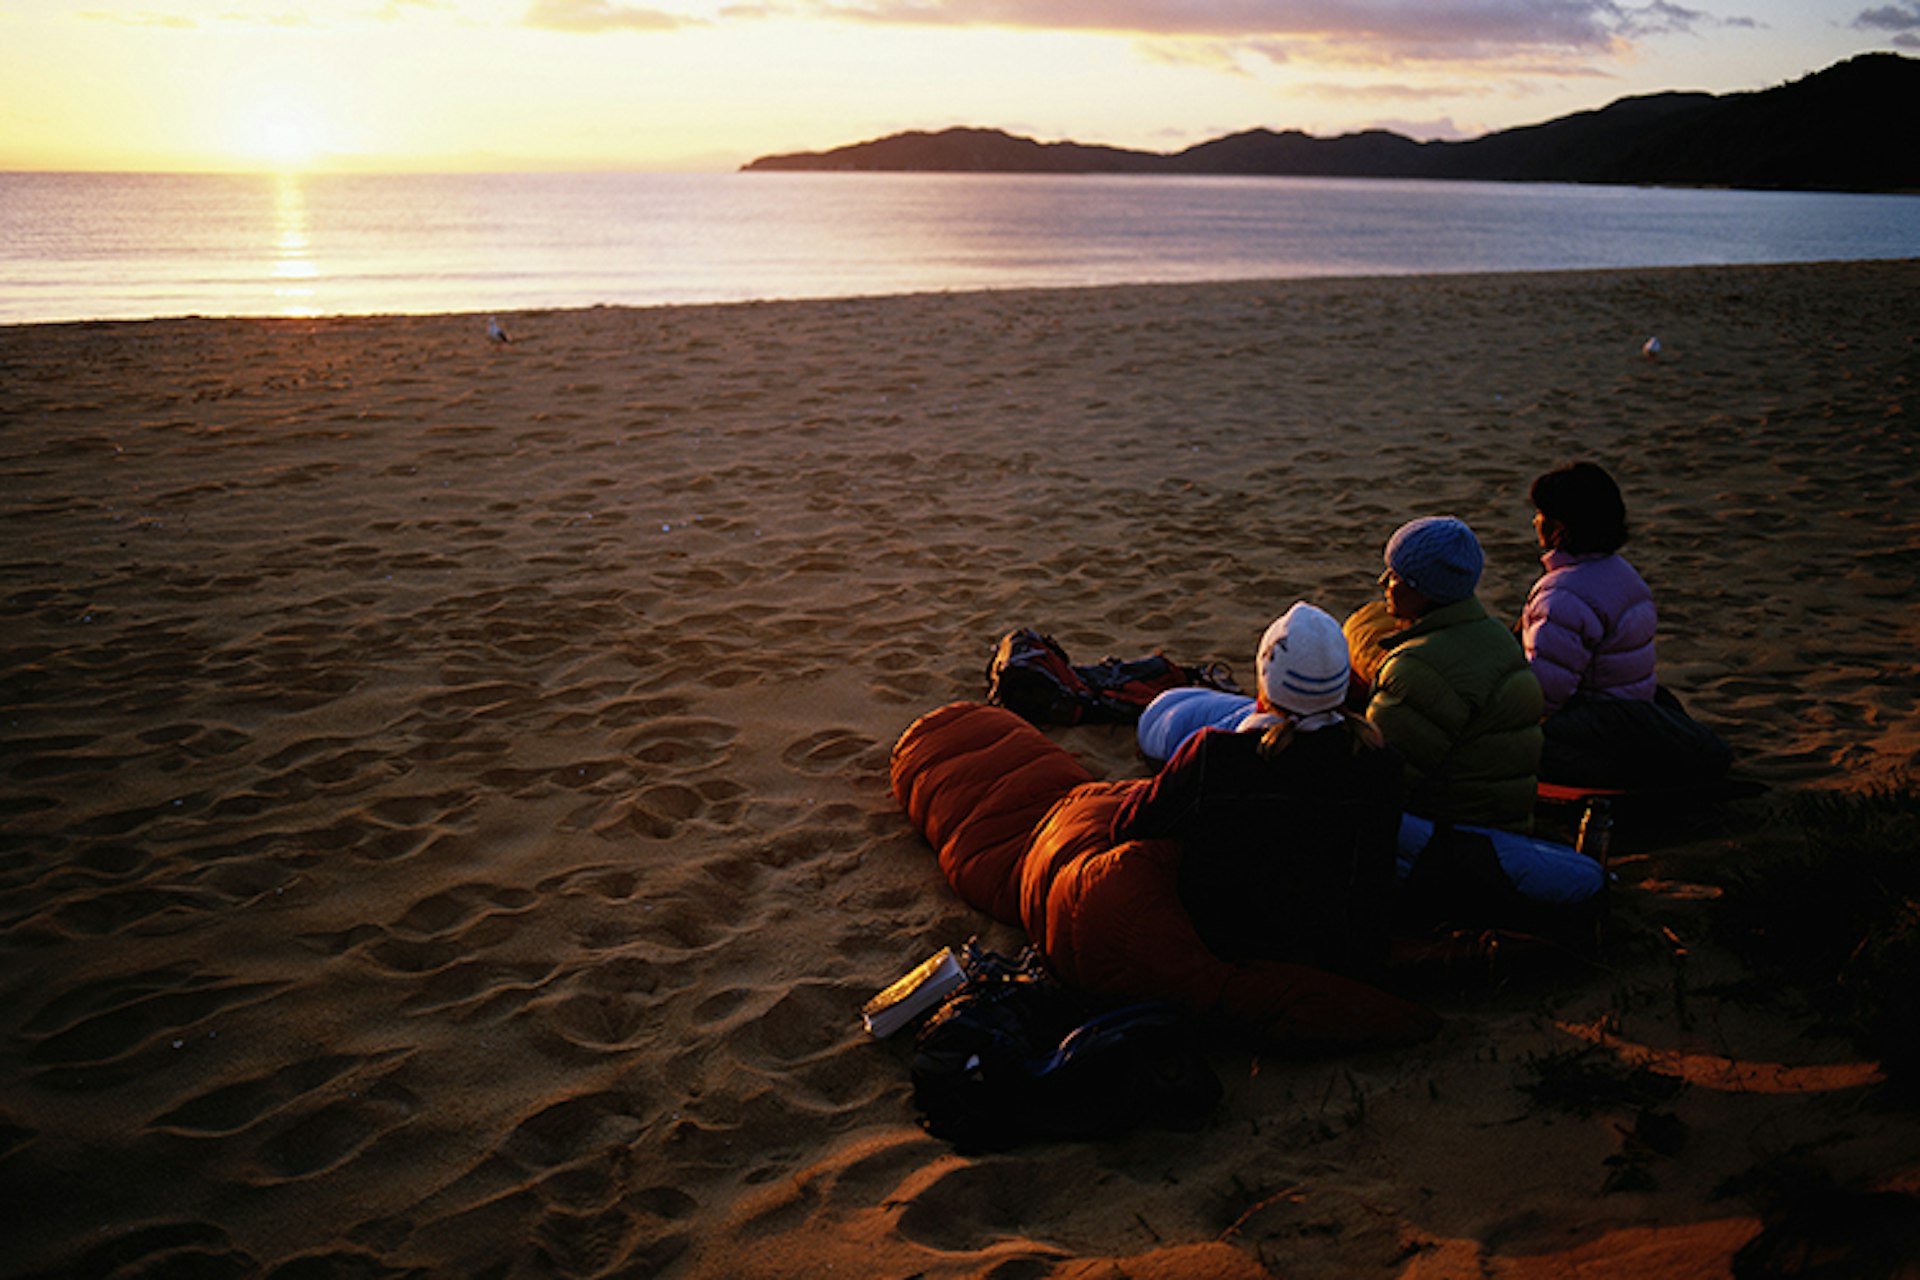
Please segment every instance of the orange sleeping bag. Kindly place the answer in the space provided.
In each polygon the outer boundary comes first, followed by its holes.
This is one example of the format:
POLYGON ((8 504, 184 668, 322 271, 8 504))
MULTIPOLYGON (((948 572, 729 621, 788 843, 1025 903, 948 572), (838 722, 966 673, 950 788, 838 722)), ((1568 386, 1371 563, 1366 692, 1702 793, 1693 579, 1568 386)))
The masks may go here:
POLYGON ((893 750, 892 790, 910 819, 934 847, 942 872, 965 901, 1002 922, 1022 926, 1060 980, 1101 995, 1172 1000, 1200 1013, 1225 1015, 1273 1041, 1400 1042, 1431 1036, 1439 1022, 1427 1009, 1344 976, 1296 964, 1225 961, 1208 950, 1195 932, 1176 890, 1181 847, 1173 840, 1111 841, 1112 815, 1139 781, 1097 782, 1078 760, 1035 727, 1001 707, 957 702, 927 714, 909 726, 893 750))

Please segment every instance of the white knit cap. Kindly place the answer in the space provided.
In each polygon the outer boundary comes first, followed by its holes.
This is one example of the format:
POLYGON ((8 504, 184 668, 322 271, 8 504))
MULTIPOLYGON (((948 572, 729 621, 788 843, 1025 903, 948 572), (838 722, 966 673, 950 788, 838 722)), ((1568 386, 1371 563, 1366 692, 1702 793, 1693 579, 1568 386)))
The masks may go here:
POLYGON ((1340 709, 1348 692, 1350 665, 1347 645, 1340 624, 1323 610, 1305 602, 1297 602, 1266 630, 1258 650, 1259 687, 1268 704, 1301 717, 1317 716, 1340 709))

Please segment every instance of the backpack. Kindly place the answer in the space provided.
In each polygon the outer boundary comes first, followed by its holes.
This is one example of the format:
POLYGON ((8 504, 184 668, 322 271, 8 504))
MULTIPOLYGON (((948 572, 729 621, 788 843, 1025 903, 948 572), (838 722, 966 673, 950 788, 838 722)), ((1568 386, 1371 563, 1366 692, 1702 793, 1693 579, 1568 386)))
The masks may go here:
POLYGON ((987 702, 1003 706, 1035 724, 1133 723, 1156 695, 1168 689, 1197 684, 1240 693, 1224 663, 1187 668, 1158 653, 1126 660, 1108 656, 1097 664, 1076 666, 1053 637, 1023 626, 1002 636, 987 667, 987 702))
POLYGON ((1219 1101, 1223 1091, 1215 1073, 1195 1046, 1189 1020, 1171 1004, 1147 1003, 1093 1011, 1086 1001, 1051 978, 1031 946, 1010 962, 990 952, 968 950, 968 981, 929 1018, 917 1035, 911 1070, 914 1103, 925 1129, 965 1153, 1004 1150, 1031 1141, 1092 1138, 1119 1134, 1143 1123, 1195 1128, 1219 1101))

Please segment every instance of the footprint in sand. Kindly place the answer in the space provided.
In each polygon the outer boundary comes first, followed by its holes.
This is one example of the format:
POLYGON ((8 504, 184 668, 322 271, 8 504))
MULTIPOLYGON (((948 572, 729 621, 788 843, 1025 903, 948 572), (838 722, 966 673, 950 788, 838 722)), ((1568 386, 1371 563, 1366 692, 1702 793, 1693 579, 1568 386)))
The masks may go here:
POLYGON ((417 901, 391 926, 395 931, 420 937, 437 937, 445 935, 482 914, 520 914, 535 905, 536 896, 530 891, 482 882, 470 882, 417 901))
POLYGON ((257 1261, 235 1245, 226 1232, 216 1226, 201 1222, 158 1222, 114 1231, 82 1254, 58 1274, 76 1276, 159 1275, 176 1272, 184 1260, 190 1260, 196 1274, 209 1276, 256 1274, 260 1269, 257 1261), (151 1260, 153 1267, 142 1265, 151 1260))
POLYGON ((850 1022, 842 1016, 846 1007, 847 993, 828 983, 802 983, 783 993, 754 1023, 735 1047, 750 1061, 756 1057, 765 1065, 782 1066, 809 1061, 847 1044, 851 1040, 850 1022))
MULTIPOLYGON (((935 1148, 932 1140, 916 1132, 892 1134, 859 1143, 808 1169, 807 1182, 825 1189, 822 1198, 830 1204, 891 1205, 898 1203, 890 1194, 911 1174, 944 1153, 944 1148, 935 1148)), ((740 1236, 745 1239, 764 1238, 790 1228, 794 1218, 791 1195, 784 1188, 767 1202, 749 1209, 740 1222, 740 1236)), ((748 1169, 740 1178, 747 1185, 760 1185, 791 1178, 794 1171, 790 1163, 771 1161, 748 1169)))
POLYGON ((354 1090, 280 1126, 259 1145, 251 1180, 263 1184, 305 1180, 344 1166, 384 1138, 410 1124, 423 1105, 420 1097, 396 1081, 392 1073, 365 1088, 354 1090))
POLYGON ((990 1160, 940 1166, 932 1178, 917 1186, 912 1178, 893 1197, 906 1203, 896 1228, 904 1238, 938 1251, 970 1252, 1007 1237, 1020 1235, 1024 1223, 1051 1220, 1060 1196, 1074 1194, 1072 1181, 1060 1181, 1039 1163, 990 1160))
POLYGON ((920 707, 949 698, 957 693, 947 680, 926 672, 910 672, 895 676, 876 679, 870 686, 871 692, 882 701, 897 707, 920 707))
POLYGON ((857 761, 863 768, 875 763, 870 758, 879 745, 874 740, 849 729, 827 729, 806 736, 790 744, 782 753, 782 762, 801 772, 812 774, 829 774, 845 771, 857 761))
POLYGON ((585 822, 569 825, 586 826, 605 838, 620 839, 636 834, 649 839, 666 839, 675 835, 683 823, 701 816, 708 807, 705 790, 675 783, 668 783, 644 789, 630 801, 588 807, 585 822))
POLYGON ((721 990, 701 1001, 692 1013, 697 1026, 710 1026, 726 1022, 750 1003, 754 994, 749 988, 733 987, 721 990))
POLYGON ((196 758, 207 758, 227 755, 250 744, 253 739, 248 734, 222 726, 204 726, 194 723, 182 723, 161 727, 138 735, 140 741, 149 745, 169 747, 196 758))
POLYGON ((134 887, 112 892, 80 892, 51 906, 36 919, 69 937, 102 937, 130 930, 147 933, 171 931, 181 927, 177 922, 187 916, 213 912, 228 904, 217 895, 199 890, 134 887))
POLYGON ((233 983, 208 974, 170 969, 110 979, 58 994, 23 1024, 24 1038, 30 1042, 24 1059, 39 1069, 36 1078, 66 1088, 102 1088, 172 1065, 184 1044, 208 1033, 207 1021, 220 1013, 262 1001, 284 988, 284 983, 233 983))
POLYGON ((556 894, 569 895, 589 894, 610 902, 626 902, 632 900, 641 887, 641 876, 631 867, 600 864, 575 868, 540 883, 536 891, 543 897, 556 894))
POLYGON ((204 871, 184 877, 187 882, 202 886, 224 899, 229 906, 245 905, 282 893, 298 879, 297 873, 266 857, 217 863, 204 871))
POLYGON ((631 1145, 646 1127, 646 1107, 641 1099, 621 1092, 605 1091, 574 1096, 549 1105, 522 1120, 500 1146, 501 1154, 530 1171, 542 1171, 566 1165, 583 1152, 631 1145))
POLYGON ((644 992, 578 992, 556 1000, 550 1004, 529 1006, 544 1015, 549 1028, 569 1044, 598 1053, 631 1050, 661 1028, 656 1009, 657 1002, 644 992))
POLYGON ((311 1109, 352 1089, 363 1075, 407 1055, 405 1050, 396 1050, 374 1055, 321 1055, 290 1064, 270 1074, 247 1079, 190 1097, 150 1122, 148 1128, 191 1136, 223 1136, 243 1132, 270 1117, 305 1103, 311 1109))
POLYGON ((651 1034, 660 1034, 659 1003, 661 986, 679 986, 659 963, 634 956, 620 956, 600 962, 565 980, 557 991, 531 1003, 525 1011, 541 1019, 542 1030, 558 1036, 571 1047, 597 1054, 630 1050, 651 1034))
POLYGON ((464 1022, 496 1022, 517 1012, 538 996, 560 966, 549 962, 510 962, 470 959, 453 962, 426 975, 400 1005, 401 1011, 410 1015, 449 1014, 464 1022))
POLYGON ((297 934, 294 940, 306 948, 322 955, 339 955, 386 935, 385 931, 377 925, 363 924, 338 932, 297 934))
POLYGON ((686 699, 679 697, 657 697, 653 698, 621 698, 597 709, 593 714, 593 722, 604 728, 619 728, 683 715, 689 705, 686 699))
POLYGON ((646 1263, 636 1271, 628 1271, 638 1227, 632 1216, 620 1205, 591 1212, 582 1212, 561 1206, 551 1206, 531 1225, 531 1237, 542 1255, 561 1276, 585 1278, 616 1273, 656 1275, 661 1264, 650 1252, 646 1263))
MULTIPOLYGON (((419 899, 387 926, 361 925, 341 933, 302 935, 301 943, 324 954, 339 954, 358 948, 371 963, 391 973, 413 977, 431 975, 427 980, 412 984, 407 1010, 412 1013, 466 1003, 485 993, 485 983, 474 978, 495 968, 473 960, 479 953, 503 945, 519 933, 537 897, 529 891, 475 881, 419 899)), ((551 971, 549 966, 517 966, 504 979, 506 987, 519 988, 551 971)))
POLYGON ((627 738, 621 749, 635 761, 683 772, 690 772, 713 767, 724 762, 730 752, 736 731, 733 726, 720 721, 686 717, 665 716, 646 722, 627 738))
POLYGON ((706 817, 715 823, 726 824, 734 822, 745 807, 750 795, 748 788, 743 784, 727 779, 716 778, 701 782, 695 788, 700 798, 706 817))
MULTIPOLYGON (((521 1188, 510 1199, 535 1212, 531 1220, 515 1217, 540 1250, 549 1270, 563 1276, 656 1275, 687 1250, 693 1238, 687 1224, 701 1207, 699 1201, 677 1187, 655 1184, 632 1189, 635 1168, 630 1150, 646 1126, 637 1098, 603 1091, 552 1105, 523 1120, 486 1164, 436 1198, 436 1212, 426 1221, 406 1223, 402 1239, 489 1220, 507 1197, 494 1198, 497 1181, 504 1176, 521 1188)), ((376 1229, 390 1232, 400 1223, 391 1220, 376 1229)))

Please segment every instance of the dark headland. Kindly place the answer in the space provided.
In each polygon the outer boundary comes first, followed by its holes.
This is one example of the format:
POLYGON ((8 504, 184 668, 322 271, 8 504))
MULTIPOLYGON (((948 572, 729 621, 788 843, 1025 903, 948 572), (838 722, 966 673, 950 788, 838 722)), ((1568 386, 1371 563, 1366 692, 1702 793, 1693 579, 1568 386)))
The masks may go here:
POLYGON ((1920 60, 1889 53, 1868 53, 1767 90, 1721 95, 1675 92, 1624 98, 1598 109, 1462 141, 1418 141, 1380 129, 1323 139, 1295 130, 1256 129, 1204 142, 1172 154, 1067 142, 1045 143, 992 129, 966 128, 900 134, 825 151, 762 156, 743 167, 747 171, 955 172, 1356 177, 1733 187, 1761 189, 1920 192, 1920 60))

